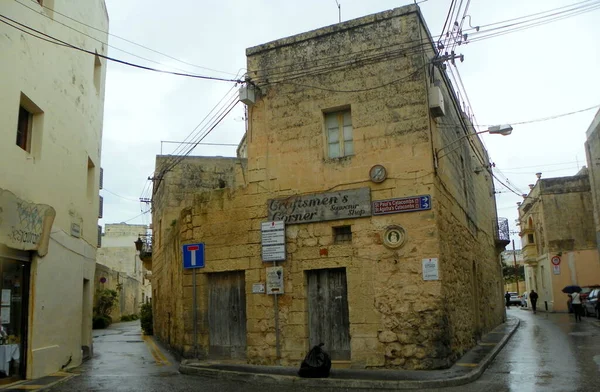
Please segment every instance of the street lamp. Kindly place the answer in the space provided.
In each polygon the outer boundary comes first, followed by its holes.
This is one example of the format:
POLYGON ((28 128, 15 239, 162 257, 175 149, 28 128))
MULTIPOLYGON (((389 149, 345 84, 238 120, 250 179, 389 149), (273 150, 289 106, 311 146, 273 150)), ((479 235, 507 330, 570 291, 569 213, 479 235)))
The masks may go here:
POLYGON ((138 238, 134 243, 137 251, 140 252, 142 251, 143 242, 139 236, 138 237, 138 238))
POLYGON ((492 126, 487 129, 487 130, 466 134, 453 141, 447 145, 440 149, 435 152, 436 159, 436 163, 443 157, 449 154, 454 151, 459 147, 455 148, 440 156, 438 155, 441 151, 458 142, 466 138, 485 133, 493 134, 497 134, 507 136, 511 134, 513 130, 512 126, 507 124, 492 126))

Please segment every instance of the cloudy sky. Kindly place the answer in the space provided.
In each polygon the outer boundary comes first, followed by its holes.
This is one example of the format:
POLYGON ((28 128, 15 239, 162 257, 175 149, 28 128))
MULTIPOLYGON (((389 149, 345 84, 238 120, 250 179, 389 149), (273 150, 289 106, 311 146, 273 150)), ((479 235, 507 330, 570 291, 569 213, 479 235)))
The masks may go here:
MULTIPOLYGON (((528 185, 535 182, 535 172, 542 172, 545 178, 575 174, 585 163, 584 143, 586 131, 597 109, 593 109, 547 121, 531 121, 589 108, 600 104, 600 53, 597 49, 600 10, 592 9, 586 12, 550 23, 461 45, 456 51, 466 59, 457 65, 478 123, 483 126, 508 123, 513 124, 514 132, 508 137, 485 135, 484 139, 496 168, 496 174, 520 193, 528 192, 528 185)), ((291 35, 337 23, 338 9, 335 0, 256 0, 252 1, 224 0, 217 2, 190 0, 172 0, 167 3, 156 0, 106 0, 110 21, 110 56, 153 67, 233 79, 244 71, 246 48, 291 35), (131 44, 121 37, 154 50, 153 51, 131 44)), ((160 141, 183 141, 233 86, 230 82, 208 81, 154 73, 111 63, 107 73, 103 152, 105 214, 102 222, 150 223, 150 214, 139 215, 148 208, 137 200, 141 196, 148 196, 147 178, 153 171, 156 154, 173 152, 177 145, 160 141)), ((593 7, 599 0, 472 0, 468 12, 472 26, 483 26, 577 3, 593 7)), ((405 5, 413 1, 369 0, 339 0, 343 21, 405 5)), ((203 141, 209 143, 238 143, 244 131, 243 108, 241 104, 203 141)), ((435 36, 441 32, 451 0, 429 0, 419 3, 430 30, 435 36)), ((512 230, 519 230, 513 223, 517 217, 516 204, 521 198, 498 184, 498 215, 510 219, 512 230)), ((235 156, 235 147, 203 145, 195 149, 193 155, 235 156)), ((494 28, 513 22, 481 28, 480 36, 494 28)))

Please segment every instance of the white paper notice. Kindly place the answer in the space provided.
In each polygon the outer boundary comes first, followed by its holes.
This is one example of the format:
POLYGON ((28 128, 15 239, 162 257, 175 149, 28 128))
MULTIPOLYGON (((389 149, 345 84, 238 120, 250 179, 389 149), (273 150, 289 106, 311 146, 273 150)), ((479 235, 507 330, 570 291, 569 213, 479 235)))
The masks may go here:
POLYGON ((438 258, 431 258, 429 259, 422 259, 422 266, 423 280, 439 280, 438 258))

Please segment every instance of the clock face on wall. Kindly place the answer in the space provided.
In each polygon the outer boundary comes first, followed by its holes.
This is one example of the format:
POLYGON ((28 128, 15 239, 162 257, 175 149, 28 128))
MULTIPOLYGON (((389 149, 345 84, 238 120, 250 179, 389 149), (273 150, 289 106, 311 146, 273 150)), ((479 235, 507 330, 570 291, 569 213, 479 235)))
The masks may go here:
POLYGON ((384 166, 377 164, 379 165, 374 165, 370 170, 369 174, 371 181, 375 182, 376 183, 380 183, 384 181, 387 177, 387 172, 384 166))

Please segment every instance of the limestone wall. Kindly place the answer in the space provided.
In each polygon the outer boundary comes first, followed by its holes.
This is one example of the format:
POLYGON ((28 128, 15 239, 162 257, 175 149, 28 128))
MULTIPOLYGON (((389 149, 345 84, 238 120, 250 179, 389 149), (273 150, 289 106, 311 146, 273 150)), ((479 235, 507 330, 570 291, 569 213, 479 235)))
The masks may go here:
MULTIPOLYGON (((409 6, 251 48, 247 50, 249 73, 262 93, 250 110, 247 138, 247 166, 232 160, 188 158, 162 178, 154 199, 153 225, 164 241, 154 241, 153 271, 155 334, 186 356, 208 356, 208 282, 211 272, 244 271, 246 290, 247 361, 254 364, 276 364, 273 297, 263 294, 252 294, 252 284, 264 282, 267 263, 261 262, 261 223, 268 220, 267 199, 368 187, 372 201, 419 195, 432 195, 432 210, 292 225, 286 227, 287 259, 284 263, 285 294, 279 298, 282 365, 298 365, 308 349, 307 270, 344 267, 346 271, 351 339, 351 367, 427 369, 445 367, 475 343, 476 337, 503 321, 501 262, 495 250, 495 209, 491 177, 477 162, 487 162, 487 154, 476 137, 464 144, 458 154, 451 154, 438 162, 435 151, 460 138, 466 127, 460 109, 449 104, 446 117, 435 121, 429 116, 427 64, 433 53, 410 50, 387 50, 375 57, 355 62, 341 72, 331 65, 331 56, 353 58, 379 46, 401 48, 423 36, 416 7, 409 6), (351 109, 354 154, 338 159, 328 159, 323 126, 324 112, 338 108, 351 109), (193 323, 192 272, 182 270, 181 245, 195 242, 206 243, 206 267, 197 271, 198 353, 194 352, 193 323), (398 249, 384 247, 381 235, 389 225, 401 225, 407 232, 407 242, 398 249), (422 259, 439 258, 440 281, 423 281, 422 259), (352 241, 347 244, 334 244, 333 226, 351 225, 352 241), (389 177, 381 184, 369 181, 369 169, 377 163, 387 168, 389 177), (309 75, 302 71, 317 66, 321 72, 309 75), (218 186, 226 171, 225 187, 218 186)), ((452 99, 445 76, 437 75, 448 101, 452 99)), ((157 171, 164 162, 165 157, 158 157, 157 171)))
POLYGON ((139 314, 139 308, 142 302, 141 294, 142 292, 142 283, 131 277, 102 265, 96 264, 94 291, 94 306, 96 306, 99 291, 106 289, 116 290, 118 294, 118 301, 111 311, 111 315, 113 322, 119 322, 122 315, 139 314), (100 282, 103 277, 106 281, 104 283, 100 282))

